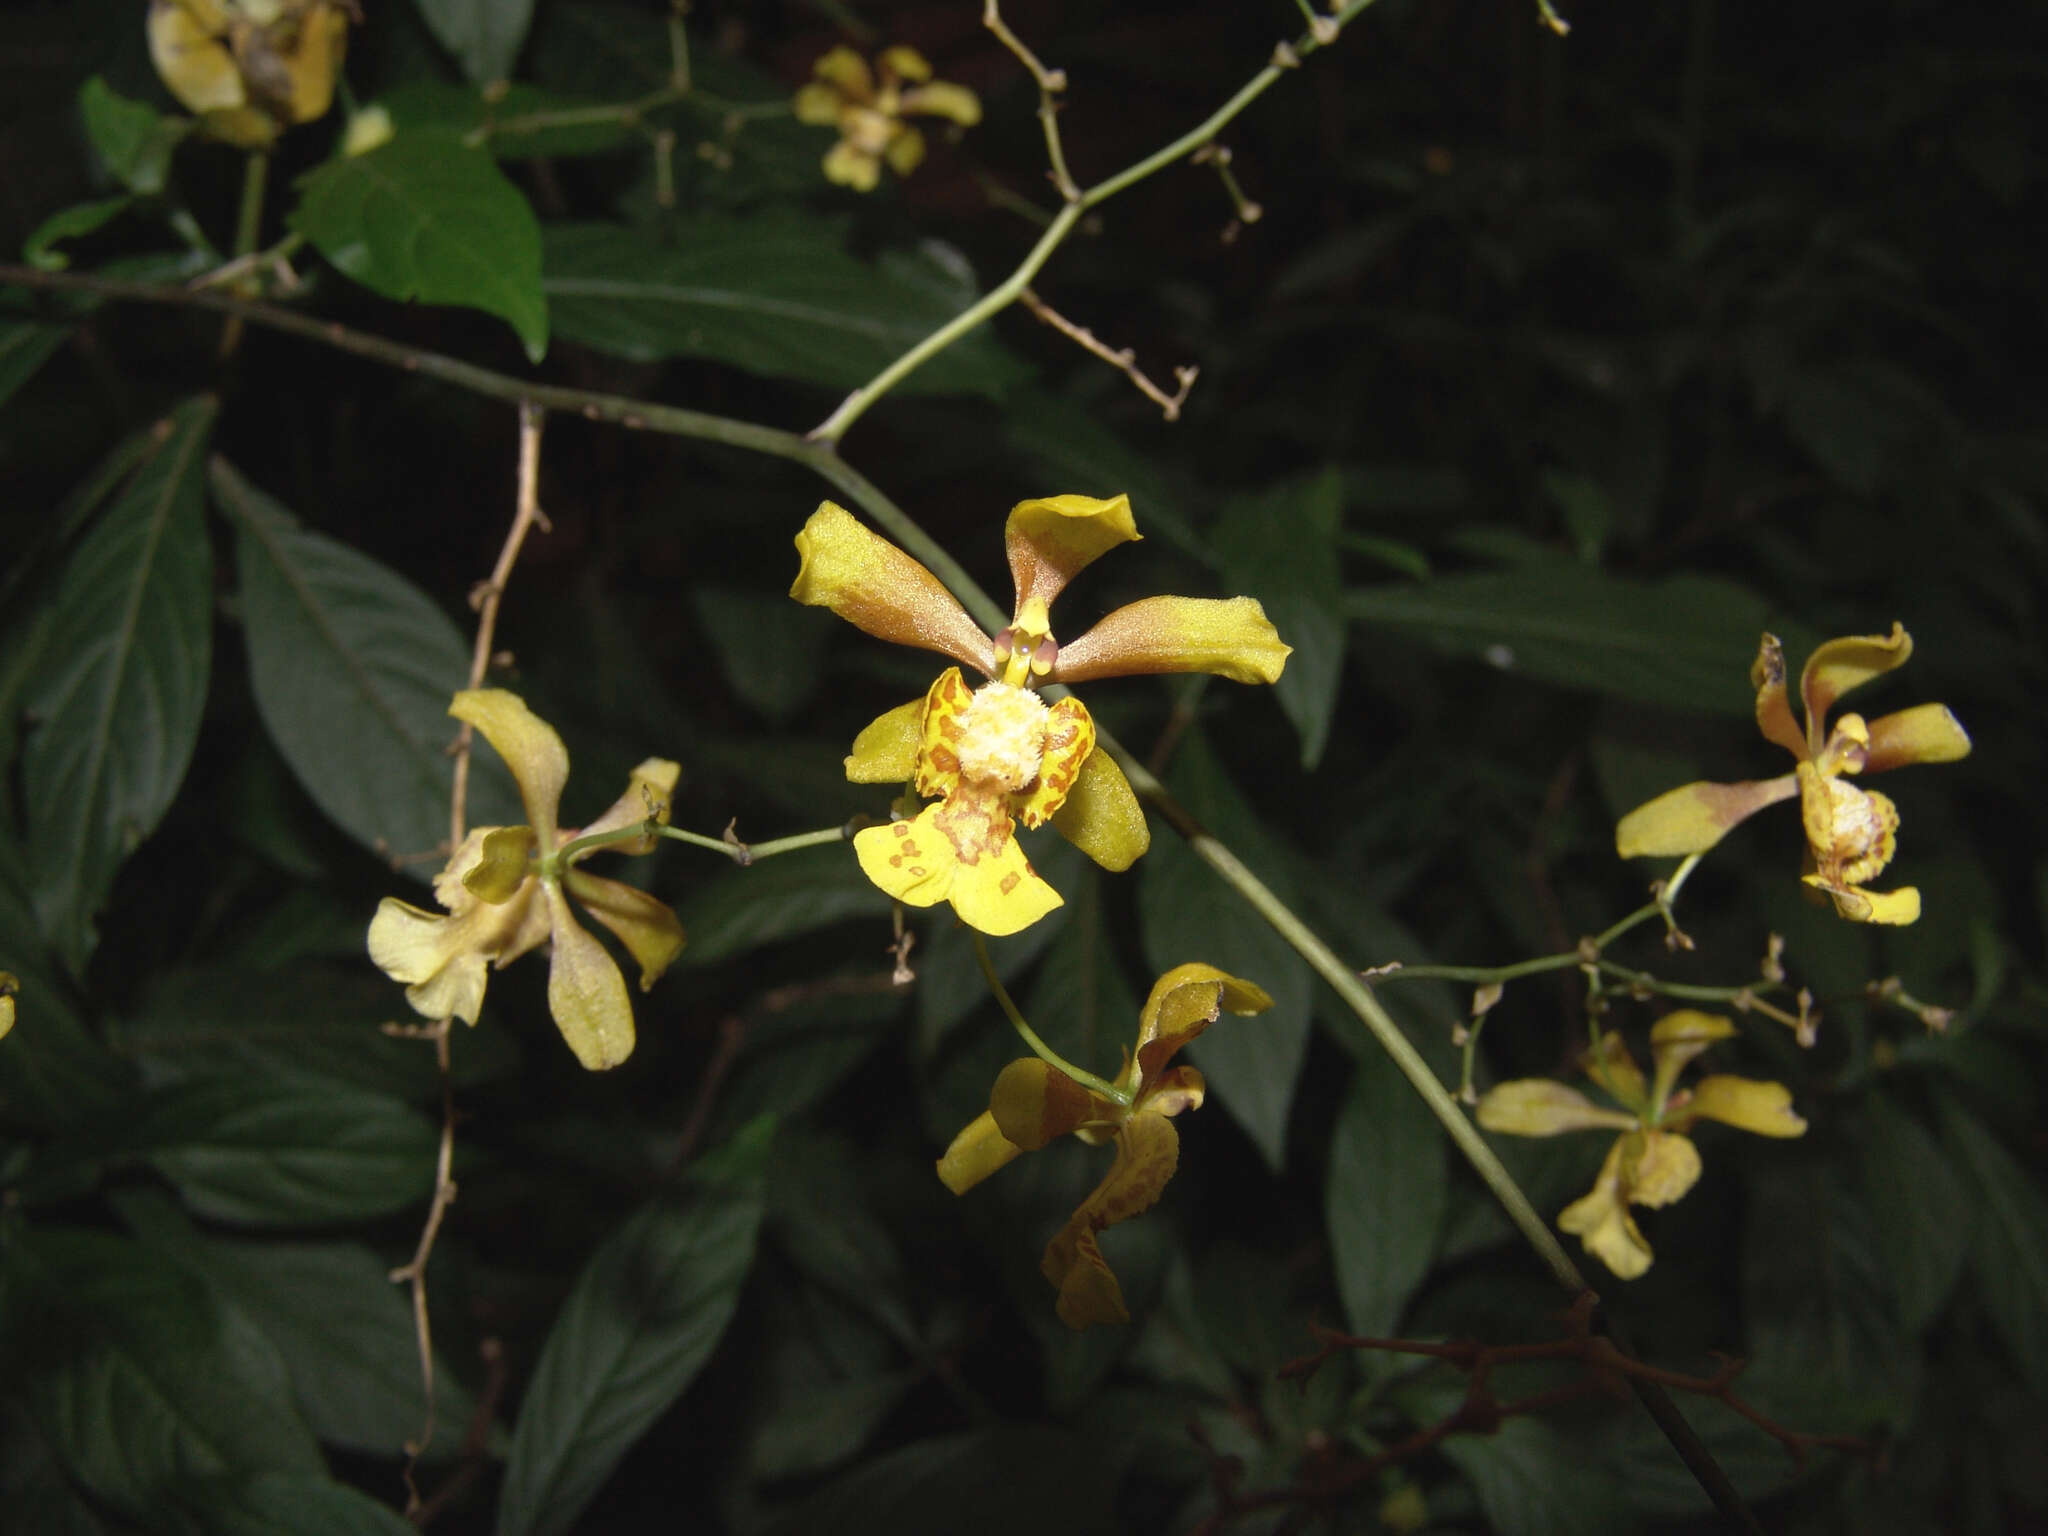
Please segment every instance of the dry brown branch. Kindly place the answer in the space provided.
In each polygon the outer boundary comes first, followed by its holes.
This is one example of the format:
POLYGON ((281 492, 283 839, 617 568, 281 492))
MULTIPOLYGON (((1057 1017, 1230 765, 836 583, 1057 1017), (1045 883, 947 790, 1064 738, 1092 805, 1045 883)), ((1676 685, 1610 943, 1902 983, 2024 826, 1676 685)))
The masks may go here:
POLYGON ((1176 421, 1198 375, 1198 369, 1191 365, 1175 367, 1179 388, 1170 396, 1136 367, 1134 350, 1127 348, 1113 351, 1089 330, 1066 319, 1026 287, 1019 294, 1019 301, 1038 318, 1125 374, 1141 392, 1160 406, 1167 421, 1176 421))

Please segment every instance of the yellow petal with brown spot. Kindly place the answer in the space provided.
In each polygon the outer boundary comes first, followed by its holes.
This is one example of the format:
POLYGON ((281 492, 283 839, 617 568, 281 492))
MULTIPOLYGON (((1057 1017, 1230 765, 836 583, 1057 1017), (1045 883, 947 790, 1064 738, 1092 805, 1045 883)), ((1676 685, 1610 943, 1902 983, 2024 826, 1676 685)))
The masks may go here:
POLYGON ((855 855, 863 871, 874 884, 895 899, 912 906, 928 907, 948 898, 958 859, 949 841, 935 824, 939 806, 927 806, 917 818, 864 829, 854 836, 855 855))
POLYGON ((950 900, 960 919, 985 934, 1000 937, 1021 931, 1063 904, 1061 896, 1033 870, 1015 837, 1008 837, 997 850, 972 863, 961 861, 954 866, 950 900))
POLYGON ((1040 770, 1033 784, 1013 800, 1014 813, 1026 828, 1037 828, 1051 818, 1065 803, 1096 748, 1097 731, 1090 714, 1080 700, 1070 697, 1055 702, 1048 712, 1040 770))

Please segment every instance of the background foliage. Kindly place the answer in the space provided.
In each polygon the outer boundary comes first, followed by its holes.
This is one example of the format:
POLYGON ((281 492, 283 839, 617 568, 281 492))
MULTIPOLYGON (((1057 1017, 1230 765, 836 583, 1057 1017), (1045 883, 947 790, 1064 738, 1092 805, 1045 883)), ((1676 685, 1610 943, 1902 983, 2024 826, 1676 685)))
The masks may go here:
MULTIPOLYGON (((1919 650, 1879 707, 1941 698, 1972 730, 1973 758, 1900 778, 1901 875, 1927 898, 1913 929, 1858 929, 1799 901, 1789 811, 1744 827, 1693 876, 1679 913, 1697 951, 1623 957, 1676 981, 1741 982, 1774 931, 1826 1014, 1815 1049, 1745 1019, 1749 1069, 1788 1081, 1813 1129, 1795 1144, 1708 1137, 1701 1187, 1649 1223, 1656 1268, 1602 1293, 1645 1355, 1680 1370, 1745 1356, 1744 1393, 1788 1426, 1866 1436, 1883 1455, 1791 1457, 1714 1401, 1686 1403, 1699 1434, 1774 1530, 2002 1532, 2048 1520, 2048 1205, 2042 1193, 2044 426, 2040 15, 2022 6, 1584 5, 1566 42, 1517 5, 1384 0, 1224 134, 1261 221, 1241 226, 1214 170, 1182 165, 1090 213, 1034 286, 1158 378, 1201 366, 1180 422, 1019 309, 939 355, 853 428, 844 455, 994 586, 1000 516, 1024 495, 1129 492, 1148 539, 1067 599, 1077 609, 1162 590, 1258 594, 1297 651, 1280 688, 1108 683, 1090 705, 1350 963, 1507 961, 1566 949, 1639 903, 1649 868, 1612 857, 1615 814, 1675 782, 1776 771, 1746 719, 1755 642, 1910 627, 1919 650), (1863 993, 1889 976, 1957 1016, 1946 1035, 1863 993)), ((1077 1061, 1110 1070, 1153 974, 1198 956, 1261 982, 1278 1006, 1199 1042, 1216 1103, 1183 1124, 1183 1166, 1162 1208, 1108 1238, 1138 1321, 1073 1337, 1055 1323, 1036 1253, 1101 1169, 1084 1146, 1048 1148, 956 1202, 929 1167, 1015 1049, 945 908, 918 918, 914 988, 890 986, 888 905, 837 847, 739 868, 674 847, 645 867, 691 935, 683 962, 639 1007, 640 1051, 594 1078, 563 1052, 531 962, 494 980, 484 1022, 452 1042, 459 1188, 429 1268, 439 1427, 413 1474, 437 1529, 1186 1530, 1214 1512, 1223 1457, 1250 1490, 1304 1487, 1455 1409, 1456 1373, 1367 1354, 1280 1382, 1311 1324, 1507 1343, 1553 1336, 1560 1298, 1396 1072, 1297 955, 1163 827, 1129 879, 1033 848, 1068 905, 996 955, 1036 1026, 1077 1061)), ((515 414, 506 403, 255 325, 224 360, 219 314, 0 286, 0 964, 23 984, 0 1062, 0 1503, 22 1530, 394 1531, 424 1410, 402 1265, 432 1188, 442 1092, 430 1047, 379 1032, 405 1008, 362 951, 377 899, 420 892, 447 820, 446 696, 463 682, 470 612, 512 511, 515 414)), ((1037 236, 1017 200, 1051 206, 1031 82, 966 1, 692 7, 693 96, 645 112, 520 129, 523 114, 660 93, 671 67, 662 7, 383 0, 353 35, 348 86, 399 129, 369 157, 334 158, 341 114, 288 135, 273 164, 266 241, 302 234, 295 309, 498 371, 799 430, 1010 271, 1037 236), (868 199, 822 181, 828 133, 725 105, 784 101, 820 52, 846 39, 911 42, 984 98, 984 125, 868 199)), ((763 839, 887 808, 839 772, 852 733, 931 672, 787 601, 794 530, 828 487, 800 463, 555 413, 545 435, 545 511, 507 595, 498 673, 562 731, 577 764, 565 819, 588 820, 644 754, 684 763, 677 824, 763 839)), ((239 155, 180 136, 129 2, 18 7, 0 32, 0 245, 78 272, 178 284, 218 263, 242 185, 239 155)), ((1556 1531, 1704 1527, 1700 1489, 1634 1406, 1598 1400, 1408 1457, 1330 1507, 1331 1528, 1556 1531)), ((1060 125, 1084 185, 1139 159, 1215 109, 1302 23, 1293 6, 1017 3, 1006 19, 1072 81, 1060 125)), ((1584 1028, 1581 982, 1517 981, 1487 1020, 1483 1076, 1565 1073, 1584 1028)), ((1547 1218, 1591 1180, 1599 1137, 1499 1146, 1547 1218)), ((1464 993, 1410 981, 1380 993, 1447 1081, 1464 993)), ((479 754, 473 820, 518 820, 508 779, 479 754)))

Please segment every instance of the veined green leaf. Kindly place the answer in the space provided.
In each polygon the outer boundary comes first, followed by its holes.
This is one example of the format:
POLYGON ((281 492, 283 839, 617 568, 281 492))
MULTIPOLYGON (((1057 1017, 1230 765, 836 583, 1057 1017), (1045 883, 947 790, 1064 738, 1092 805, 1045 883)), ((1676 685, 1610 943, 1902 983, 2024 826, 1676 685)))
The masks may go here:
MULTIPOLYGON (((667 245, 646 231, 601 224, 552 226, 546 231, 545 286, 558 336, 629 358, 705 357, 762 374, 800 379, 841 389, 857 386, 976 301, 978 290, 958 253, 932 244, 869 264, 845 252, 837 224, 782 212, 762 216, 705 215, 681 221, 667 245)), ((984 331, 962 339, 904 380, 908 391, 999 393, 1020 374, 1020 366, 984 331)))
POLYGON ((196 1536, 275 1536, 282 1531, 297 1536, 406 1536, 417 1529, 398 1512, 350 1486, 316 1473, 266 1471, 251 1475, 214 1478, 182 1483, 171 1490, 167 1506, 156 1512, 160 1527, 196 1536))
POLYGON ((453 54, 468 78, 481 85, 506 80, 525 40, 534 9, 533 0, 418 0, 419 10, 437 39, 453 54))
POLYGON ((1979 1208, 1971 1249, 1971 1264, 1981 1290, 1982 1303, 2022 1380, 2037 1392, 2048 1391, 2048 1205, 2038 1180, 1958 1101, 1945 1095, 1938 1101, 1942 1137, 1978 1196, 1979 1208))
POLYGON ((556 1320, 525 1396, 509 1454, 497 1528, 501 1536, 548 1536, 569 1530, 621 1458, 689 1385, 722 1335, 752 1263, 774 1124, 766 1116, 696 1164, 679 1192, 658 1198, 622 1224, 590 1260, 556 1320))
POLYGON ((75 970, 93 947, 91 921, 124 857, 160 822, 182 780, 195 743, 211 662, 211 558, 203 519, 202 463, 218 402, 206 396, 187 402, 158 425, 159 444, 68 560, 57 590, 55 625, 42 654, 42 674, 28 704, 39 723, 24 753, 24 779, 39 918, 57 950, 75 970))
POLYGON ((435 80, 411 80, 377 99, 390 114, 400 134, 429 128, 459 133, 466 144, 479 144, 500 160, 534 157, 560 158, 607 153, 645 145, 645 134, 602 98, 566 95, 519 83, 485 89, 435 80))
MULTIPOLYGON (((70 334, 70 326, 0 314, 0 404, 4 404, 59 349, 70 334)), ((0 297, 8 296, 20 290, 0 290, 0 297)))
POLYGON ((173 1485, 195 1478, 270 1471, 317 1475, 323 1470, 318 1448, 294 1409, 287 1374, 273 1347, 249 1322, 217 1303, 202 1284, 132 1239, 88 1231, 32 1231, 15 1235, 0 1250, 7 1305, 0 1309, 0 1372, 69 1472, 99 1502, 131 1518, 151 1524, 173 1485))
POLYGON ((484 150, 466 147, 458 134, 437 129, 398 134, 370 153, 332 160, 300 179, 301 202, 288 221, 340 271, 386 298, 473 307, 501 317, 513 326, 533 362, 545 356, 549 331, 548 303, 540 284, 540 236, 530 205, 484 150))
MULTIPOLYGON (((248 483, 225 461, 215 460, 210 477, 213 495, 237 526, 237 553, 253 691, 267 730, 313 801, 355 839, 384 855, 432 850, 447 837, 453 766, 447 749, 457 729, 446 713, 453 694, 465 686, 470 658, 454 624, 427 596, 397 573, 342 544, 301 527, 281 505, 248 483)), ((472 825, 514 824, 524 820, 509 775, 492 752, 480 746, 472 754, 469 806, 472 825)))
POLYGON ((1430 1268, 1450 1191, 1442 1135, 1428 1108, 1384 1052, 1360 1059, 1350 1091, 1331 1138, 1325 1212, 1338 1284, 1351 1330, 1383 1337, 1395 1331, 1408 1300, 1430 1268))
POLYGON ((89 140, 109 174, 131 192, 144 195, 158 194, 164 189, 172 152, 195 125, 190 118, 164 116, 146 104, 121 96, 96 75, 87 80, 79 93, 79 109, 89 140))

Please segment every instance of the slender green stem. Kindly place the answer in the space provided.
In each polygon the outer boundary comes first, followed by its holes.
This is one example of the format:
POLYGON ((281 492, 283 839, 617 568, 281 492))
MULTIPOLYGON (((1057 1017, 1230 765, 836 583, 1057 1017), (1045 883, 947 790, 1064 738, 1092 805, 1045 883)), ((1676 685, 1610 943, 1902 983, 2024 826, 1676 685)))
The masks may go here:
POLYGON ((988 952, 986 940, 979 930, 970 929, 978 963, 988 985, 1013 1026, 1029 1048, 1040 1058, 1070 1079, 1125 1108, 1133 1102, 1133 1093, 1072 1064, 1043 1041, 1025 1019, 997 975, 988 952))
POLYGON ((260 232, 267 182, 269 159, 267 152, 253 149, 246 157, 233 256, 246 257, 255 251, 260 232))
POLYGON ((558 863, 594 850, 642 839, 650 835, 715 851, 744 867, 761 859, 807 848, 845 841, 851 835, 847 824, 751 844, 732 839, 715 837, 667 825, 640 823, 575 839, 559 848, 554 858, 558 863))

